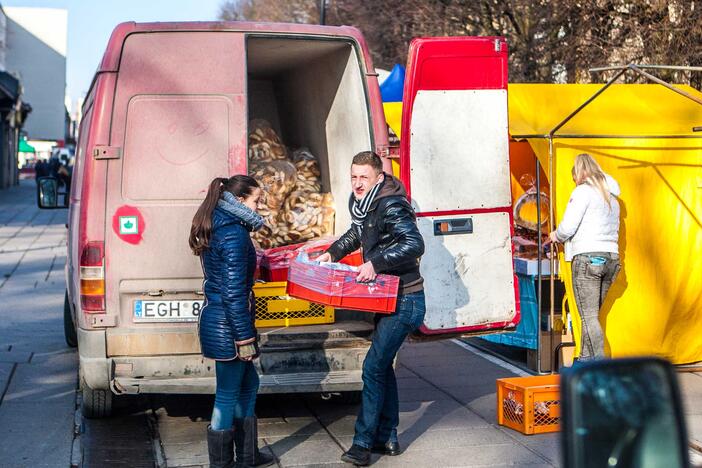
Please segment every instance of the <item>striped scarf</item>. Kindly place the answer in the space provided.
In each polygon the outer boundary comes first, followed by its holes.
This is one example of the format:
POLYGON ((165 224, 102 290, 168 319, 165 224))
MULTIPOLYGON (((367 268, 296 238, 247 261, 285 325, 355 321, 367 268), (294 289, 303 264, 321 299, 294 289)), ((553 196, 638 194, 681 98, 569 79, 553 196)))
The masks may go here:
POLYGON ((351 210, 352 223, 360 227, 362 227, 364 221, 368 213, 368 211, 376 196, 383 184, 384 179, 375 185, 359 200, 355 198, 353 194, 351 196, 353 199, 351 210))

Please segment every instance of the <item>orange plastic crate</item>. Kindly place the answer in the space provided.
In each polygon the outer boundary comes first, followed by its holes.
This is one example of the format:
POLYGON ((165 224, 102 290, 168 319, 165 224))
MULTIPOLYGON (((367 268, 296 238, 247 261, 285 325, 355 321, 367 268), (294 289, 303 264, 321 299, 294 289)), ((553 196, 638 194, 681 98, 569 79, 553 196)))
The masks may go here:
POLYGON ((551 432, 558 432, 560 423, 560 395, 559 391, 560 375, 546 375, 525 377, 497 379, 497 412, 498 424, 511 428, 527 435, 551 432))

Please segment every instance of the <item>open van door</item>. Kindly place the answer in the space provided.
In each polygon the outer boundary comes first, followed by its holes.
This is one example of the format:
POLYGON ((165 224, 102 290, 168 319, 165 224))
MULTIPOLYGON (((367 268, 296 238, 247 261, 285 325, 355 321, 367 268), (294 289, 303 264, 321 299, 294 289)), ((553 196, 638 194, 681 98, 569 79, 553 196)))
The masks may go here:
POLYGON ((520 318, 517 286, 512 257, 512 211, 508 144, 507 47, 504 38, 492 37, 415 38, 410 45, 404 92, 401 147, 401 176, 417 214, 419 227, 426 243, 426 251, 421 261, 421 271, 425 281, 427 308, 426 319, 419 332, 426 335, 455 334, 477 334, 515 327, 520 318))

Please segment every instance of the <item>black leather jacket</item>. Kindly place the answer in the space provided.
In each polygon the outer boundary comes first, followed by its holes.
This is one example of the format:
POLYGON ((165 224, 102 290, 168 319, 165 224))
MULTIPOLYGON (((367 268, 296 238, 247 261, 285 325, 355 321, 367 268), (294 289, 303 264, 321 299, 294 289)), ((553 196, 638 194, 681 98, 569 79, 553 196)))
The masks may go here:
MULTIPOLYGON (((416 223, 416 215, 407 198, 406 192, 400 181, 391 175, 385 174, 385 180, 363 223, 363 230, 355 224, 328 249, 333 261, 338 261, 361 246, 364 260, 372 263, 376 272, 400 276, 400 292, 407 283, 414 283, 421 278, 419 269, 420 259, 424 252, 424 242, 416 223)), ((352 197, 349 201, 349 208, 353 202, 352 197)))

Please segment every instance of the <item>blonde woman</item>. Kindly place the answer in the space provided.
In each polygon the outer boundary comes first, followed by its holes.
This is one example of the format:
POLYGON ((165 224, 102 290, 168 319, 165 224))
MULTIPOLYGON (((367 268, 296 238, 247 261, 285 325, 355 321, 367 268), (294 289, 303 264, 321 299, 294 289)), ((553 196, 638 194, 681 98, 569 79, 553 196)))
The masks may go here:
POLYGON ((599 313, 608 291, 620 269, 618 240, 620 208, 617 198, 621 192, 617 183, 611 176, 604 173, 592 156, 588 154, 578 154, 571 173, 576 186, 571 195, 562 220, 555 231, 550 233, 550 241, 565 243, 565 260, 571 262, 573 286, 577 307, 581 317, 582 324, 580 361, 604 357, 604 336, 599 320, 599 313))

